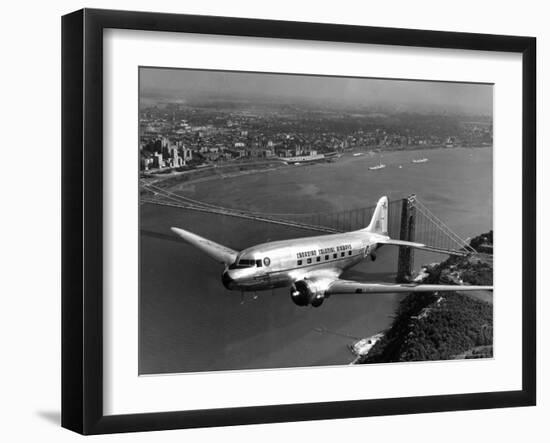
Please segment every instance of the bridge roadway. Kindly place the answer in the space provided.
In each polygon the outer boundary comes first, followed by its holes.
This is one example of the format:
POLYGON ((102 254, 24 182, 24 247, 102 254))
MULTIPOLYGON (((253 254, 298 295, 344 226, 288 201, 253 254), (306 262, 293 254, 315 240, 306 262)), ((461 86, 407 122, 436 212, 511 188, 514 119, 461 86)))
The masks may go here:
POLYGON ((242 218, 256 221, 265 222, 293 227, 301 229, 333 234, 343 232, 332 228, 308 224, 289 220, 282 220, 255 214, 249 214, 229 209, 214 208, 210 207, 191 204, 185 204, 173 202, 169 202, 153 199, 141 198, 141 203, 146 203, 174 207, 202 212, 211 213, 228 216, 242 218))
MULTIPOLYGON (((208 205, 203 205, 192 203, 182 203, 178 201, 165 201, 158 199, 142 197, 139 202, 144 203, 167 206, 183 209, 234 217, 287 226, 305 230, 319 232, 327 234, 343 233, 344 231, 328 227, 289 220, 275 218, 255 213, 248 213, 218 206, 208 205)), ((449 255, 466 256, 470 253, 465 251, 441 248, 427 245, 422 249, 432 252, 449 255)), ((165 194, 163 197, 175 200, 175 198, 165 194)))

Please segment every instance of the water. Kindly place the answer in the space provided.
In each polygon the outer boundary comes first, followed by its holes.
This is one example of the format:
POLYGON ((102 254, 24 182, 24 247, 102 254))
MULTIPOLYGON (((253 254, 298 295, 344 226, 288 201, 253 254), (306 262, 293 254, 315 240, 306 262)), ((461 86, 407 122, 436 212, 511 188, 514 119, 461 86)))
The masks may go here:
MULTIPOLYGON (((220 283, 222 267, 190 246, 179 242, 147 235, 141 235, 140 337, 140 374, 347 364, 353 358, 346 346, 353 339, 325 332, 318 332, 319 328, 356 337, 370 336, 389 326, 400 295, 352 295, 332 296, 319 309, 297 307, 291 302, 288 289, 260 292, 256 301, 247 293, 242 305, 240 292, 227 291, 220 283)), ((386 169, 368 171, 368 166, 378 163, 379 157, 345 157, 334 163, 303 166, 290 166, 283 169, 238 177, 181 185, 176 192, 196 199, 229 207, 271 213, 333 212, 370 206, 383 194, 394 200, 415 192, 433 212, 464 238, 492 229, 492 152, 490 148, 468 149, 457 148, 382 154, 386 169), (412 165, 412 158, 428 157, 430 162, 412 165)), ((293 228, 154 205, 142 205, 141 210, 141 230, 169 233, 169 226, 179 226, 238 250, 258 243, 315 234, 293 228)), ((380 252, 376 262, 365 261, 342 276, 347 279, 392 281, 396 270, 397 248, 385 247, 380 252)), ((440 255, 416 253, 416 265, 442 259, 440 255)))

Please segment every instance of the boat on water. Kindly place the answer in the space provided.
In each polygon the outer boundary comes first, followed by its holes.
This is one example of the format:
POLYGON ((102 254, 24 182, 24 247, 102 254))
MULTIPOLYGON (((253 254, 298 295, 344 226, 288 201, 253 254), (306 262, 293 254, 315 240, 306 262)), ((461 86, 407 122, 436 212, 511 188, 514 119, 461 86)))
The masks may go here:
POLYGON ((380 164, 373 166, 372 166, 367 169, 372 170, 377 170, 381 169, 386 168, 386 165, 381 163, 380 164))
POLYGON ((359 152, 358 153, 354 153, 353 156, 356 157, 363 155, 363 153, 359 152))
POLYGON ((377 165, 371 166, 367 168, 370 170, 379 170, 385 168, 386 168, 386 164, 383 164, 382 161, 382 154, 379 155, 379 160, 377 165))
POLYGON ((422 158, 418 159, 414 159, 413 158, 412 163, 425 163, 429 161, 429 159, 427 158, 422 158))

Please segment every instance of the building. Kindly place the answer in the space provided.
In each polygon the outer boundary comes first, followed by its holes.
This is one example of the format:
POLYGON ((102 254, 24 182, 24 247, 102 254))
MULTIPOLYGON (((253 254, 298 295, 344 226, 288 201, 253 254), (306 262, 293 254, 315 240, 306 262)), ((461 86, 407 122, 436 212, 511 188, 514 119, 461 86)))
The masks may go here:
POLYGON ((147 171, 152 167, 153 161, 153 159, 148 157, 141 157, 140 162, 140 169, 143 171, 147 171))
POLYGON ((179 155, 177 147, 173 146, 169 148, 170 155, 168 161, 168 167, 172 167, 173 168, 183 166, 184 163, 182 158, 179 155))
POLYGON ((182 157, 183 165, 184 165, 188 164, 186 163, 192 160, 192 150, 182 145, 182 157))
POLYGON ((158 169, 162 168, 164 167, 164 163, 162 153, 156 152, 153 155, 152 167, 158 169))

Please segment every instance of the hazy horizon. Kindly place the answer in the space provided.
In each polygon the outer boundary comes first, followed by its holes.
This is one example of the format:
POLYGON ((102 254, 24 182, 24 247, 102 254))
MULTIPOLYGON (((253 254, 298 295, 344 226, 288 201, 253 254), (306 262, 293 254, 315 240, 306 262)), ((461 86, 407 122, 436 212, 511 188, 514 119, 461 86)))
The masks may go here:
POLYGON ((336 106, 340 108, 388 108, 405 110, 459 112, 475 114, 492 115, 493 103, 493 85, 487 84, 458 83, 431 81, 338 77, 306 75, 258 73, 178 69, 168 68, 140 68, 140 98, 161 102, 171 101, 192 102, 203 100, 224 100, 270 102, 294 104, 306 103, 310 105, 327 106, 336 106))

